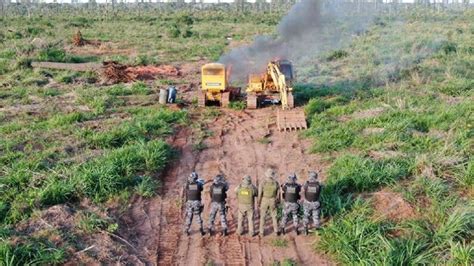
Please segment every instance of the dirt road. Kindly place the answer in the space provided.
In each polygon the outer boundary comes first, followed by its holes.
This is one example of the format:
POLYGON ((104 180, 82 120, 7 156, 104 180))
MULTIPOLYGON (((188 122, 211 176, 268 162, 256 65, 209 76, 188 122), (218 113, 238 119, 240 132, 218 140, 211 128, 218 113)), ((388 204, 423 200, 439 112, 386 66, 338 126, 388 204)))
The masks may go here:
MULTIPOLYGON (((295 171, 300 178, 298 182, 303 182, 308 170, 321 169, 319 156, 308 153, 309 142, 298 137, 298 132, 280 133, 275 128, 275 111, 270 108, 252 111, 233 111, 227 110, 208 126, 213 133, 211 137, 205 140, 206 148, 200 152, 192 151, 192 137, 189 129, 182 130, 171 143, 181 152, 179 160, 165 173, 161 196, 148 200, 136 200, 124 219, 129 226, 127 239, 134 244, 142 262, 151 265, 203 265, 209 263, 216 265, 267 265, 290 258, 302 265, 325 265, 332 264, 327 259, 312 250, 316 237, 296 236, 292 228, 279 244, 275 244, 276 237, 271 235, 271 222, 267 219, 265 238, 236 235, 236 200, 233 191, 245 174, 251 175, 254 183, 263 178, 265 169, 270 166, 276 169, 281 183, 288 174, 295 171), (228 216, 230 229, 230 237, 208 236, 201 237, 195 223, 190 237, 183 234, 183 220, 179 194, 188 174, 194 170, 199 173, 201 177, 210 182, 214 176, 220 172, 226 176, 231 188, 229 204, 231 208, 228 216)), ((205 201, 204 220, 207 227, 209 200, 206 194, 205 201)), ((216 229, 220 230, 220 224, 216 229)))

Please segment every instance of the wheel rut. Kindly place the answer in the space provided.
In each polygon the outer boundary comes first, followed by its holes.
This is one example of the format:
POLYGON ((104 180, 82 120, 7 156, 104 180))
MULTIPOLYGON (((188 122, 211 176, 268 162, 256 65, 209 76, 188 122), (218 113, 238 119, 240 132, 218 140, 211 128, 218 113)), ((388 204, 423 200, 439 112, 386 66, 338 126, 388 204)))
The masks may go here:
MULTIPOLYGON (((258 184, 266 168, 270 166, 276 169, 280 183, 284 181, 287 174, 293 172, 302 177, 311 169, 320 170, 320 158, 316 155, 306 154, 309 144, 301 140, 296 132, 281 133, 274 128, 275 111, 270 108, 260 110, 244 111, 223 110, 221 115, 206 126, 214 133, 205 140, 206 148, 198 152, 193 150, 191 130, 182 129, 170 143, 180 151, 179 160, 173 163, 162 176, 163 185, 160 196, 140 203, 144 208, 141 214, 137 211, 129 212, 131 223, 141 225, 132 227, 133 239, 139 248, 149 246, 141 255, 149 265, 204 265, 208 263, 215 265, 266 265, 289 258, 293 259, 304 265, 309 263, 313 265, 331 265, 330 261, 311 249, 313 238, 298 236, 288 242, 288 247, 280 248, 272 244, 273 236, 267 236, 261 239, 247 235, 241 236, 236 235, 237 215, 235 190, 244 175, 251 175, 254 184, 258 184), (225 237, 218 235, 202 237, 194 220, 190 237, 183 234, 183 216, 180 192, 188 174, 194 170, 208 183, 217 174, 223 172, 230 186, 228 204, 230 208, 228 214, 229 236, 225 237)), ((206 229, 210 202, 207 194, 203 194, 204 209, 203 218, 206 229)), ((258 215, 255 215, 254 226, 258 229, 258 215)), ((216 230, 220 228, 219 217, 216 217, 216 230)))

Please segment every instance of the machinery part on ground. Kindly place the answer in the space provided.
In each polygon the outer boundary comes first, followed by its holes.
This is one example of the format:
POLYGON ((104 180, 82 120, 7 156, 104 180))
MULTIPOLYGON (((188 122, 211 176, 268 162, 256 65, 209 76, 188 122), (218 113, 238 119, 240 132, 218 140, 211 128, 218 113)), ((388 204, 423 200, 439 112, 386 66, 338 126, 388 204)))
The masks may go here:
POLYGON ((198 94, 198 106, 203 107, 209 105, 213 102, 217 104, 222 107, 228 107, 230 101, 240 94, 240 88, 236 88, 228 86, 228 72, 224 64, 216 63, 209 63, 202 66, 201 71, 201 88, 198 94))
POLYGON ((304 112, 302 110, 298 110, 294 109, 295 110, 278 110, 277 113, 277 127, 279 131, 293 131, 307 129, 307 124, 304 112))

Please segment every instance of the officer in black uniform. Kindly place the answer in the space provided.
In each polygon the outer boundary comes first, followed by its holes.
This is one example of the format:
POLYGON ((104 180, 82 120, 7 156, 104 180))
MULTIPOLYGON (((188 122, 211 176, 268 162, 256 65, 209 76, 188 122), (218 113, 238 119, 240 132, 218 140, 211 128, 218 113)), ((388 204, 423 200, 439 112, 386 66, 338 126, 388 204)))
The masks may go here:
POLYGON ((201 215, 203 207, 201 200, 201 196, 203 189, 204 185, 203 181, 198 179, 198 175, 196 172, 192 172, 188 178, 187 182, 184 188, 185 189, 186 203, 185 207, 186 209, 185 228, 185 232, 188 236, 192 221, 194 215, 196 217, 199 224, 201 235, 204 235, 205 233, 203 229, 203 221, 201 215))
POLYGON ((298 215, 300 195, 301 189, 301 185, 296 183, 296 178, 297 180, 296 174, 291 174, 293 175, 288 176, 288 180, 282 187, 284 204, 282 221, 281 222, 281 233, 285 235, 285 228, 287 223, 288 217, 291 214, 293 218, 293 223, 295 228, 296 234, 299 234, 298 227, 299 222, 298 215))
POLYGON ((303 188, 304 188, 305 201, 303 203, 303 210, 304 208, 303 222, 304 232, 306 236, 308 233, 308 225, 312 215, 314 225, 316 229, 320 229, 320 211, 321 205, 319 200, 321 189, 321 185, 317 179, 318 177, 317 173, 313 171, 310 171, 308 180, 305 183, 303 188))
POLYGON ((226 206, 227 192, 229 188, 227 183, 223 175, 219 173, 214 179, 209 191, 211 198, 211 204, 209 218, 209 234, 212 235, 214 228, 214 223, 217 212, 219 212, 220 216, 222 231, 222 233, 225 237, 228 233, 228 229, 226 215, 226 206))

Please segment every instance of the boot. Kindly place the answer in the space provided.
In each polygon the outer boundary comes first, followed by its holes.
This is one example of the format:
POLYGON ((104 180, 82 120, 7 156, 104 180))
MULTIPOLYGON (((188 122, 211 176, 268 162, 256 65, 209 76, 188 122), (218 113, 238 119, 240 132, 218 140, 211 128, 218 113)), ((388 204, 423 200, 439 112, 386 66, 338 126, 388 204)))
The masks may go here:
POLYGON ((319 223, 318 223, 316 224, 315 225, 315 229, 317 230, 321 229, 321 227, 319 223))
POLYGON ((185 234, 188 236, 190 236, 190 231, 189 230, 185 230, 185 234))
POLYGON ((210 236, 213 236, 213 229, 209 228, 208 232, 210 236))
POLYGON ((200 230, 201 236, 204 236, 205 235, 205 231, 201 228, 200 230))
POLYGON ((300 230, 299 232, 298 228, 295 228, 296 235, 300 235, 300 230))
POLYGON ((308 227, 304 227, 304 235, 307 236, 308 234, 308 227))
POLYGON ((225 236, 229 235, 228 234, 228 229, 226 228, 224 229, 223 230, 222 235, 225 236))
POLYGON ((281 234, 284 235, 286 234, 285 228, 282 228, 281 230, 281 234))

